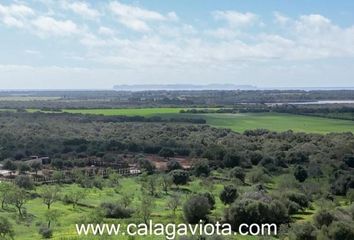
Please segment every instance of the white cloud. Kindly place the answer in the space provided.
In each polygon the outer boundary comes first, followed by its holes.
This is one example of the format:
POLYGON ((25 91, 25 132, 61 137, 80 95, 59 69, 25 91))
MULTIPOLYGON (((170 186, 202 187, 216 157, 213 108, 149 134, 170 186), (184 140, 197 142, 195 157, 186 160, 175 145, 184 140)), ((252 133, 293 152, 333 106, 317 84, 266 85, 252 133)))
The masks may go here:
POLYGON ((108 36, 113 36, 115 33, 116 32, 112 29, 107 27, 101 26, 100 28, 99 26, 98 33, 100 34, 108 36))
POLYGON ((123 4, 117 1, 109 3, 109 8, 114 14, 119 22, 125 26, 135 31, 142 32, 146 32, 151 30, 150 25, 149 27, 148 22, 157 21, 173 20, 177 20, 178 18, 176 14, 172 12, 168 13, 166 17, 158 12, 149 10, 134 6, 130 5, 123 4))
POLYGON ((100 15, 100 13, 96 10, 92 8, 85 2, 64 2, 64 8, 72 10, 75 13, 82 16, 82 17, 87 18, 94 19, 99 17, 100 15))
POLYGON ((39 35, 51 35, 64 36, 68 36, 79 33, 81 32, 76 24, 70 20, 57 20, 51 17, 43 16, 39 16, 41 17, 36 18, 32 23, 36 30, 39 35))
POLYGON ((289 18, 284 15, 282 15, 282 14, 278 12, 274 12, 274 15, 273 13, 275 20, 275 22, 281 25, 283 25, 287 24, 290 20, 289 18))
POLYGON ((0 5, 0 21, 4 24, 10 27, 22 28, 25 26, 26 20, 27 18, 32 16, 35 15, 34 11, 29 7, 25 5, 21 4, 14 4, 6 6, 1 4, 0 5))
MULTIPOLYGON (((180 76, 202 76, 210 79, 222 72, 224 78, 232 79, 232 73, 241 69, 256 71, 258 66, 289 64, 290 62, 303 63, 332 60, 342 58, 354 60, 354 26, 344 27, 336 24, 330 19, 319 14, 304 15, 294 18, 275 12, 269 20, 269 25, 256 29, 250 29, 246 26, 260 26, 262 17, 252 13, 243 13, 235 11, 215 11, 209 19, 203 21, 196 25, 184 19, 180 19, 175 12, 162 13, 146 9, 136 5, 128 5, 115 1, 104 4, 110 15, 97 15, 87 10, 94 10, 88 4, 82 1, 76 2, 64 2, 74 7, 69 11, 63 9, 63 5, 56 1, 52 1, 49 8, 33 9, 28 6, 19 4, 5 6, 0 4, 0 22, 9 27, 19 28, 23 31, 40 36, 75 37, 64 40, 68 43, 65 47, 74 57, 67 59, 69 67, 77 65, 101 69, 120 69, 114 73, 131 70, 126 79, 134 78, 135 72, 139 71, 139 79, 144 80, 147 72, 153 77, 155 72, 164 78, 171 69, 176 72, 175 80, 180 76), (124 26, 137 32, 133 34, 122 31, 116 27, 117 21, 124 26), (212 19, 224 21, 223 25, 215 27, 208 21, 212 19), (69 19, 75 19, 75 13, 85 17, 75 22, 69 19), (93 22, 87 20, 99 17, 100 21, 93 22), (53 15, 48 16, 48 9, 52 10, 53 15), (206 76, 205 71, 209 71, 210 75, 206 76), (203 28, 199 26, 211 26, 203 28)), ((31 50, 22 50, 29 54, 37 54, 31 50)), ((291 71, 299 71, 302 65, 297 63, 298 67, 291 71)), ((291 68, 285 66, 282 75, 291 68)), ((44 50, 40 58, 45 60, 45 54, 44 50)), ((268 71, 281 71, 275 67, 268 71)), ((263 71, 270 75, 264 66, 263 71)), ((44 37, 41 41, 48 40, 44 37)), ((28 49, 34 47, 29 45, 28 49)))
POLYGON ((29 49, 25 50, 25 53, 31 55, 40 55, 41 54, 40 51, 29 49))
POLYGON ((259 18, 256 14, 248 12, 247 13, 243 13, 235 11, 215 11, 214 10, 213 15, 216 20, 224 20, 228 22, 231 26, 239 27, 252 25, 258 22, 259 18))

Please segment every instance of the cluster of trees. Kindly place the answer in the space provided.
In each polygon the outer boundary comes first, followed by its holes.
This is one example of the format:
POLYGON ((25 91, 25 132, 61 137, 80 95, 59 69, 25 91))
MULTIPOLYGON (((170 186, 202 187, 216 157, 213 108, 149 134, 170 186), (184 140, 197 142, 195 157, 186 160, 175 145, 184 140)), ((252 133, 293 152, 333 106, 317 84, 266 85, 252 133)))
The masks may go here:
POLYGON ((286 113, 302 115, 306 115, 324 117, 328 118, 341 119, 350 120, 354 120, 354 109, 353 105, 337 104, 314 105, 290 105, 286 104, 282 105, 278 105, 270 109, 274 111, 282 113, 286 113))

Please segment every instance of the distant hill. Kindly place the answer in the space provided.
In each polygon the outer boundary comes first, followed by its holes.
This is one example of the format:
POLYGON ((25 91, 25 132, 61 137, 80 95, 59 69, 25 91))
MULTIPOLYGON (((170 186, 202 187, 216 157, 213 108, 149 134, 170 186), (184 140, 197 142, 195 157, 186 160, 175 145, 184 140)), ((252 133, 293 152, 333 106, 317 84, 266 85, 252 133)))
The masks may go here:
POLYGON ((112 88, 115 90, 122 91, 136 91, 157 90, 255 90, 258 88, 257 87, 250 85, 245 85, 223 84, 216 84, 202 85, 180 84, 171 84, 161 85, 158 84, 154 85, 116 85, 112 88))

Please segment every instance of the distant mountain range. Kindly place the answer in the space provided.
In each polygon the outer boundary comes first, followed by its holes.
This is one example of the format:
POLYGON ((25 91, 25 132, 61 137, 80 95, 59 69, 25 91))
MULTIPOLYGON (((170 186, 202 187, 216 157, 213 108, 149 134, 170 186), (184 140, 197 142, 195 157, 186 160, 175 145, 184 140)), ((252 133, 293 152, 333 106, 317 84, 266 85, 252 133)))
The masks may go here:
POLYGON ((202 85, 180 84, 168 84, 164 85, 156 84, 157 85, 151 84, 153 85, 116 85, 112 88, 115 90, 122 91, 136 91, 157 90, 255 90, 258 88, 257 87, 250 85, 245 85, 223 84, 216 84, 202 85))

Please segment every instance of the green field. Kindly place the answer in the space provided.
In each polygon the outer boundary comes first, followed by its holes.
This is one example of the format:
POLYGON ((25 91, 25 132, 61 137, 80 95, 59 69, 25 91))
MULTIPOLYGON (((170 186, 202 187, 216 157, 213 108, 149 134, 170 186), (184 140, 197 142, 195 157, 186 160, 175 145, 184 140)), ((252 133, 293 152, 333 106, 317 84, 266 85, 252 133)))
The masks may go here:
MULTIPOLYGON (((102 202, 119 202, 124 193, 134 194, 134 199, 130 206, 133 208, 138 207, 142 197, 141 186, 141 181, 140 177, 125 177, 120 179, 120 185, 114 188, 110 187, 104 187, 103 189, 91 188, 83 189, 86 195, 78 202, 82 205, 73 208, 71 204, 66 204, 62 201, 56 201, 50 208, 59 212, 59 216, 52 224, 54 231, 54 235, 52 239, 63 240, 89 240, 98 239, 105 240, 114 239, 127 240, 132 239, 161 240, 165 239, 164 237, 150 236, 131 238, 121 236, 117 237, 78 237, 75 230, 75 223, 79 224, 84 222, 97 212, 97 209, 102 202)), ((27 240, 42 239, 38 232, 39 227, 46 224, 45 214, 48 208, 43 203, 41 198, 35 197, 26 203, 27 219, 19 219, 14 208, 8 207, 4 210, 0 210, 0 215, 10 219, 15 229, 15 239, 27 240)), ((180 189, 174 188, 169 190, 167 195, 158 187, 158 196, 154 198, 154 205, 151 217, 154 222, 167 224, 168 223, 184 223, 183 213, 181 205, 177 210, 174 217, 167 204, 170 195, 175 192, 181 194, 181 200, 185 201, 190 194, 196 193, 205 192, 204 186, 200 179, 196 179, 180 189)), ((223 216, 225 207, 217 196, 218 196, 222 189, 224 184, 231 183, 228 179, 224 181, 215 181, 212 191, 215 196, 216 204, 216 209, 212 212, 212 216, 216 218, 223 216)), ((123 226, 133 222, 140 223, 144 220, 137 214, 134 214, 132 218, 128 219, 104 219, 105 223, 121 224, 123 226)), ((59 185, 61 190, 60 195, 63 196, 77 186, 75 184, 69 185, 59 185)), ((241 240, 255 240, 260 238, 250 236, 236 237, 241 240)), ((31 192, 35 195, 40 193, 42 187, 39 186, 31 192)), ((239 189, 245 191, 251 188, 247 186, 239 186, 239 189)), ((225 240, 236 239, 232 237, 229 238, 225 237, 225 240)))
POLYGON ((272 130, 275 131, 286 131, 290 129, 297 132, 302 132, 319 133, 323 134, 333 132, 354 132, 354 121, 346 120, 341 120, 297 115, 274 113, 249 113, 245 114, 208 114, 204 117, 209 125, 217 127, 229 128, 235 131, 242 132, 248 129, 255 129, 259 128, 272 130))
POLYGON ((292 130, 298 132, 302 132, 319 133, 323 134, 333 132, 354 132, 354 121, 346 120, 333 119, 318 117, 307 116, 276 113, 256 113, 234 114, 182 114, 178 113, 184 108, 144 108, 138 109, 133 109, 69 109, 63 110, 64 112, 90 114, 100 114, 110 116, 119 115, 136 116, 136 115, 149 117, 149 116, 176 117, 185 117, 204 118, 210 126, 228 128, 238 132, 242 132, 248 129, 255 129, 259 128, 268 129, 274 131, 283 131, 292 130))

